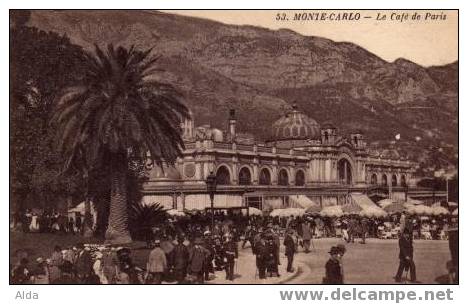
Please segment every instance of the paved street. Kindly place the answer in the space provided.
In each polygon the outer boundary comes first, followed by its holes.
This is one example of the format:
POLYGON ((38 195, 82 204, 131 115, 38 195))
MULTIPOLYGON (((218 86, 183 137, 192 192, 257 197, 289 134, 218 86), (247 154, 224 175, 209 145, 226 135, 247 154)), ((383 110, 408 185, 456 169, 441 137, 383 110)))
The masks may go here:
MULTIPOLYGON (((346 244, 347 251, 344 258, 345 283, 352 284, 387 284, 394 283, 393 279, 398 265, 398 240, 389 240, 369 239, 366 244, 346 244)), ((286 262, 283 252, 280 268, 281 278, 269 278, 263 283, 272 284, 280 283, 295 284, 320 284, 324 275, 324 266, 329 256, 328 252, 330 247, 342 241, 338 239, 322 239, 314 241, 315 250, 307 254, 301 251, 295 256, 295 263, 296 273, 290 274, 285 272, 286 262)), ((450 258, 450 254, 447 241, 435 241, 415 240, 414 245, 418 281, 422 283, 437 283, 446 273, 445 265, 450 258)), ((255 276, 255 262, 250 247, 240 250, 240 256, 238 270, 239 275, 233 283, 237 284, 250 283, 256 284, 261 283, 255 276)), ((224 280, 222 273, 217 272, 218 278, 210 283, 230 284, 224 280)))

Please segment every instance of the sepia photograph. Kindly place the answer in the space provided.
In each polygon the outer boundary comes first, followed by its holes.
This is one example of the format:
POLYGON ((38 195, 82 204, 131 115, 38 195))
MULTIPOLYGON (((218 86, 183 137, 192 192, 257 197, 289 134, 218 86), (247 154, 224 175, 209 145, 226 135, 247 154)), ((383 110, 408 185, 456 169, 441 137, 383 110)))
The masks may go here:
POLYGON ((459 208, 459 117, 458 10, 9 10, 9 284, 20 284, 356 284, 459 284, 459 208))

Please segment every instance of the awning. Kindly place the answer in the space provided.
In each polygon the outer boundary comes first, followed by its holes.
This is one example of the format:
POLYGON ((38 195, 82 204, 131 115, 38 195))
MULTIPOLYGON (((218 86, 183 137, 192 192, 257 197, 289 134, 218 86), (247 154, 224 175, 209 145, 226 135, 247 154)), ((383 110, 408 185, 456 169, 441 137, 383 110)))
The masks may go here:
POLYGON ((350 196, 353 201, 363 209, 365 209, 368 207, 377 207, 377 206, 368 196, 364 194, 359 194, 354 193, 350 194, 350 196))
POLYGON ((296 203, 297 206, 302 208, 307 209, 313 206, 319 206, 319 204, 318 204, 307 197, 308 196, 302 195, 290 195, 289 198, 289 200, 295 203, 296 203))

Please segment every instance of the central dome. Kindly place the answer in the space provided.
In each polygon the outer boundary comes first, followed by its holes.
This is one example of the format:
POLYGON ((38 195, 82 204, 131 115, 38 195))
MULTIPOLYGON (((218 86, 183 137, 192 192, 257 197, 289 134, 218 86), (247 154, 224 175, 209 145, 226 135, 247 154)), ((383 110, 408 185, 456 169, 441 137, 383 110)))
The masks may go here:
POLYGON ((320 139, 320 127, 318 123, 314 120, 298 110, 296 105, 294 104, 291 111, 286 114, 279 119, 273 124, 272 129, 272 140, 284 140, 305 139, 309 139, 316 140, 320 139))

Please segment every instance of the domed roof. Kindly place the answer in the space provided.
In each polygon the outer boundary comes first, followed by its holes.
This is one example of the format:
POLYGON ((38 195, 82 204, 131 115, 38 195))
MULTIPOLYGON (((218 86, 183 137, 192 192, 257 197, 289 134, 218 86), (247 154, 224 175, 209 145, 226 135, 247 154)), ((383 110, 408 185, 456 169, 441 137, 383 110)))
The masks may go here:
POLYGON ((314 120, 298 110, 296 105, 293 105, 292 110, 283 116, 274 123, 272 127, 272 140, 310 139, 320 139, 320 127, 318 123, 314 120))

